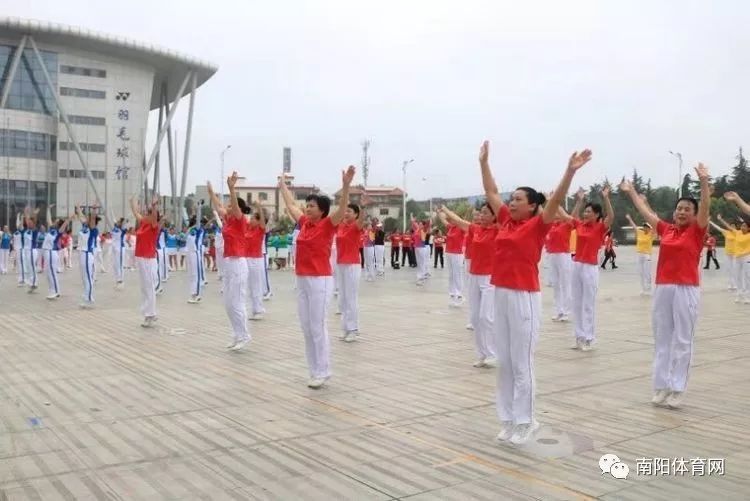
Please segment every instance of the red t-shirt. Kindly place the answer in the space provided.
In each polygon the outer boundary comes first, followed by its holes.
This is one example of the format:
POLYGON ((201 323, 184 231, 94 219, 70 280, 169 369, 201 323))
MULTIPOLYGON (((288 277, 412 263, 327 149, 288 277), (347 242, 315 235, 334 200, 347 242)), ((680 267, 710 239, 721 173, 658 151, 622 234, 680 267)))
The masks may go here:
POLYGON ((546 249, 548 253, 570 253, 570 236, 573 228, 568 222, 558 222, 553 223, 547 235, 546 244, 546 249))
POLYGON ((545 240, 546 235, 552 224, 545 224, 540 214, 527 219, 516 221, 511 218, 508 208, 504 204, 497 215, 500 226, 495 243, 495 256, 491 282, 495 286, 509 289, 536 292, 540 291, 538 266, 545 240))
POLYGON ((325 217, 315 223, 311 222, 305 215, 299 218, 300 232, 296 240, 297 250, 295 271, 298 276, 331 276, 332 272, 330 260, 331 249, 336 230, 329 217, 325 217))
POLYGON ((160 229, 158 224, 152 225, 141 221, 136 232, 136 239, 135 256, 143 258, 157 258, 156 245, 160 229))
POLYGON ((699 273, 698 269, 706 228, 700 228, 696 222, 684 228, 679 228, 675 225, 659 220, 656 230, 660 238, 660 246, 656 274, 655 284, 669 284, 699 286, 699 273))
POLYGON ((244 215, 237 217, 228 215, 222 229, 222 234, 224 242, 224 249, 223 256, 228 258, 237 257, 245 257, 246 253, 246 242, 245 238, 247 230, 248 223, 244 215))
POLYGON ((462 254, 464 242, 467 233, 458 226, 448 224, 447 226, 446 243, 447 241, 446 249, 446 253, 455 254, 462 254))
POLYGON ((706 241, 706 247, 707 247, 709 251, 711 251, 715 250, 716 244, 716 238, 712 236, 709 236, 706 241))
POLYGON ((402 235, 402 247, 405 248, 411 248, 413 243, 411 235, 407 233, 402 235))
POLYGON ((607 226, 603 222, 599 221, 591 223, 585 223, 577 219, 573 221, 573 226, 576 230, 577 235, 576 240, 576 253, 574 259, 575 262, 579 262, 587 264, 598 264, 598 252, 604 242, 604 237, 608 230, 607 226))
POLYGON ((392 234, 390 237, 390 241, 393 249, 394 248, 399 247, 402 239, 401 235, 396 234, 392 234))
POLYGON ((255 226, 250 226, 248 223, 245 234, 245 256, 249 258, 262 258, 263 256, 262 250, 265 238, 265 229, 259 225, 255 226))
POLYGON ((445 245, 446 239, 445 237, 439 236, 435 236, 433 240, 433 244, 435 248, 441 248, 445 245))
POLYGON ((357 223, 340 223, 336 229, 337 264, 360 264, 359 244, 360 240, 360 229, 357 223))
POLYGON ((472 252, 473 232, 474 224, 471 224, 466 234, 465 240, 464 242, 465 246, 465 250, 464 255, 467 260, 472 258, 472 252))
POLYGON ((495 241, 499 227, 495 224, 486 228, 477 224, 472 224, 470 231, 473 237, 472 244, 472 257, 469 272, 474 275, 491 275, 493 271, 494 256, 495 250, 495 241))

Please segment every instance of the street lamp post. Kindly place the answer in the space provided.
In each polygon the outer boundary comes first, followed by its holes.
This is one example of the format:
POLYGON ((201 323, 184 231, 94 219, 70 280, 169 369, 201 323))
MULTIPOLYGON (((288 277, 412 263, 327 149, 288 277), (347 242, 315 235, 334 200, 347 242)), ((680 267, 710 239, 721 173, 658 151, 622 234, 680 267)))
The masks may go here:
POLYGON ((669 153, 678 158, 678 163, 679 180, 678 189, 678 197, 681 198, 682 196, 682 192, 683 178, 682 174, 683 170, 683 160, 681 152, 674 152, 670 150, 669 153))
POLYGON ((402 182, 403 195, 402 196, 402 217, 403 223, 402 232, 405 232, 406 228, 406 169, 408 164, 414 162, 414 158, 407 161, 403 161, 402 170, 403 175, 402 182))
POLYGON ((226 151, 230 149, 232 145, 227 145, 222 151, 220 155, 220 161, 221 165, 220 168, 220 172, 221 180, 220 178, 221 192, 221 202, 224 203, 224 188, 225 184, 224 173, 224 159, 226 151))
MULTIPOLYGON (((430 220, 432 220, 433 214, 433 199, 430 193, 429 200, 429 216, 430 220)), ((425 186, 427 186, 428 178, 424 177, 423 176, 422 180, 425 184, 425 186)))

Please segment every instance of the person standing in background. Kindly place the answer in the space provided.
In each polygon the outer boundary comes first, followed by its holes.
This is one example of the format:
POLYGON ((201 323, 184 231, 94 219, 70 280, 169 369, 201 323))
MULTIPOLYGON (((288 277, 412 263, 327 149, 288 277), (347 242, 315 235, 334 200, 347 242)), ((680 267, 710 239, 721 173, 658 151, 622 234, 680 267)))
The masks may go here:
POLYGON ((433 235, 434 257, 434 267, 436 270, 439 260, 440 264, 440 268, 443 269, 444 267, 444 248, 446 240, 442 235, 442 233, 439 229, 435 229, 433 235))
POLYGON ((413 267, 413 247, 412 249, 413 242, 413 238, 410 230, 406 230, 401 236, 401 251, 402 257, 401 268, 404 268, 407 261, 409 267, 413 267))
POLYGON ((462 292, 463 286, 463 249, 466 232, 460 226, 449 223, 443 211, 439 209, 438 216, 446 227, 445 248, 445 252, 447 256, 449 275, 449 286, 450 306, 455 307, 460 306, 463 301, 463 296, 462 292))
POLYGON ((384 276, 385 273, 384 268, 385 244, 385 234, 382 222, 378 221, 375 227, 374 240, 373 239, 374 249, 374 261, 375 271, 377 276, 384 276))
POLYGON ((636 249, 638 256, 638 261, 639 273, 641 281, 641 295, 650 295, 651 291, 651 267, 651 258, 653 246, 654 235, 651 226, 646 222, 642 227, 638 227, 632 219, 630 215, 626 213, 626 218, 635 232, 636 236, 636 249))
POLYGON ((396 267, 395 265, 399 263, 399 259, 401 240, 401 234, 397 231, 393 231, 390 235, 389 239, 391 244, 391 266, 394 270, 396 267))
POLYGON ((126 230, 124 226, 124 218, 120 218, 114 225, 112 229, 112 242, 113 268, 115 280, 115 290, 122 290, 124 287, 124 267, 125 251, 126 243, 125 245, 126 230))
POLYGON ((9 228, 7 225, 3 227, 0 239, 0 274, 7 274, 10 251, 12 237, 9 230, 9 228))
POLYGON ((374 245, 376 234, 376 221, 374 218, 368 227, 362 232, 363 236, 363 254, 366 273, 365 281, 371 282, 375 280, 375 264, 376 258, 374 245))

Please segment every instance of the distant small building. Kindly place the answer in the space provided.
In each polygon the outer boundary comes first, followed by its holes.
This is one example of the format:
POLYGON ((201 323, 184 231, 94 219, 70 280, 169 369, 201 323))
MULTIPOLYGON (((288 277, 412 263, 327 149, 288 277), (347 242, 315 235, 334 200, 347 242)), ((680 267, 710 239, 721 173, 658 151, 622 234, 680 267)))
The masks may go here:
MULTIPOLYGON (((368 215, 381 221, 389 218, 400 219, 403 205, 403 199, 404 193, 402 189, 398 187, 388 186, 369 186, 366 188, 362 185, 351 186, 349 196, 351 202, 364 207, 368 215)), ((340 199, 341 189, 334 194, 334 199, 336 204, 340 199)))

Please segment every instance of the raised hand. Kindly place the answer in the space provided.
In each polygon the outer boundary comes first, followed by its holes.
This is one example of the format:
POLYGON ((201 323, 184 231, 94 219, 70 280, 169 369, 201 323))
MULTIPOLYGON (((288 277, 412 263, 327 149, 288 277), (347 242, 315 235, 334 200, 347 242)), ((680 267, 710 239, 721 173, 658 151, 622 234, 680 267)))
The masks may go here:
POLYGON ((707 167, 702 163, 700 163, 695 167, 695 171, 699 179, 707 179, 709 176, 709 171, 707 167))
POLYGON ((208 192, 211 193, 213 193, 212 183, 211 182, 207 180, 206 183, 208 192))
POLYGON ((724 198, 729 201, 734 202, 735 202, 740 199, 737 193, 733 191, 729 191, 724 193, 724 198))
POLYGON ((592 154, 591 150, 586 149, 579 153, 575 151, 571 156, 569 160, 568 168, 573 170, 577 170, 591 160, 592 154))
POLYGON ((281 187, 286 186, 286 182, 288 177, 286 172, 282 172, 280 176, 279 177, 279 186, 281 187))
POLYGON ((619 186, 620 191, 624 192, 625 193, 629 193, 633 191, 632 183, 629 180, 623 179, 619 186))
POLYGON ((346 170, 342 171, 342 184, 345 186, 350 186, 356 172, 355 166, 350 165, 346 170))
POLYGON ((489 140, 484 140, 480 148, 479 157, 479 161, 481 165, 485 165, 488 163, 489 149, 489 140))
POLYGON ((227 178, 227 184, 230 189, 234 189, 238 180, 238 175, 236 171, 233 171, 231 175, 227 178))
POLYGON ((576 193, 576 198, 580 200, 583 200, 585 197, 586 191, 581 186, 576 193))
POLYGON ((603 198, 609 198, 609 197, 611 190, 609 186, 607 185, 605 185, 601 193, 603 198))

